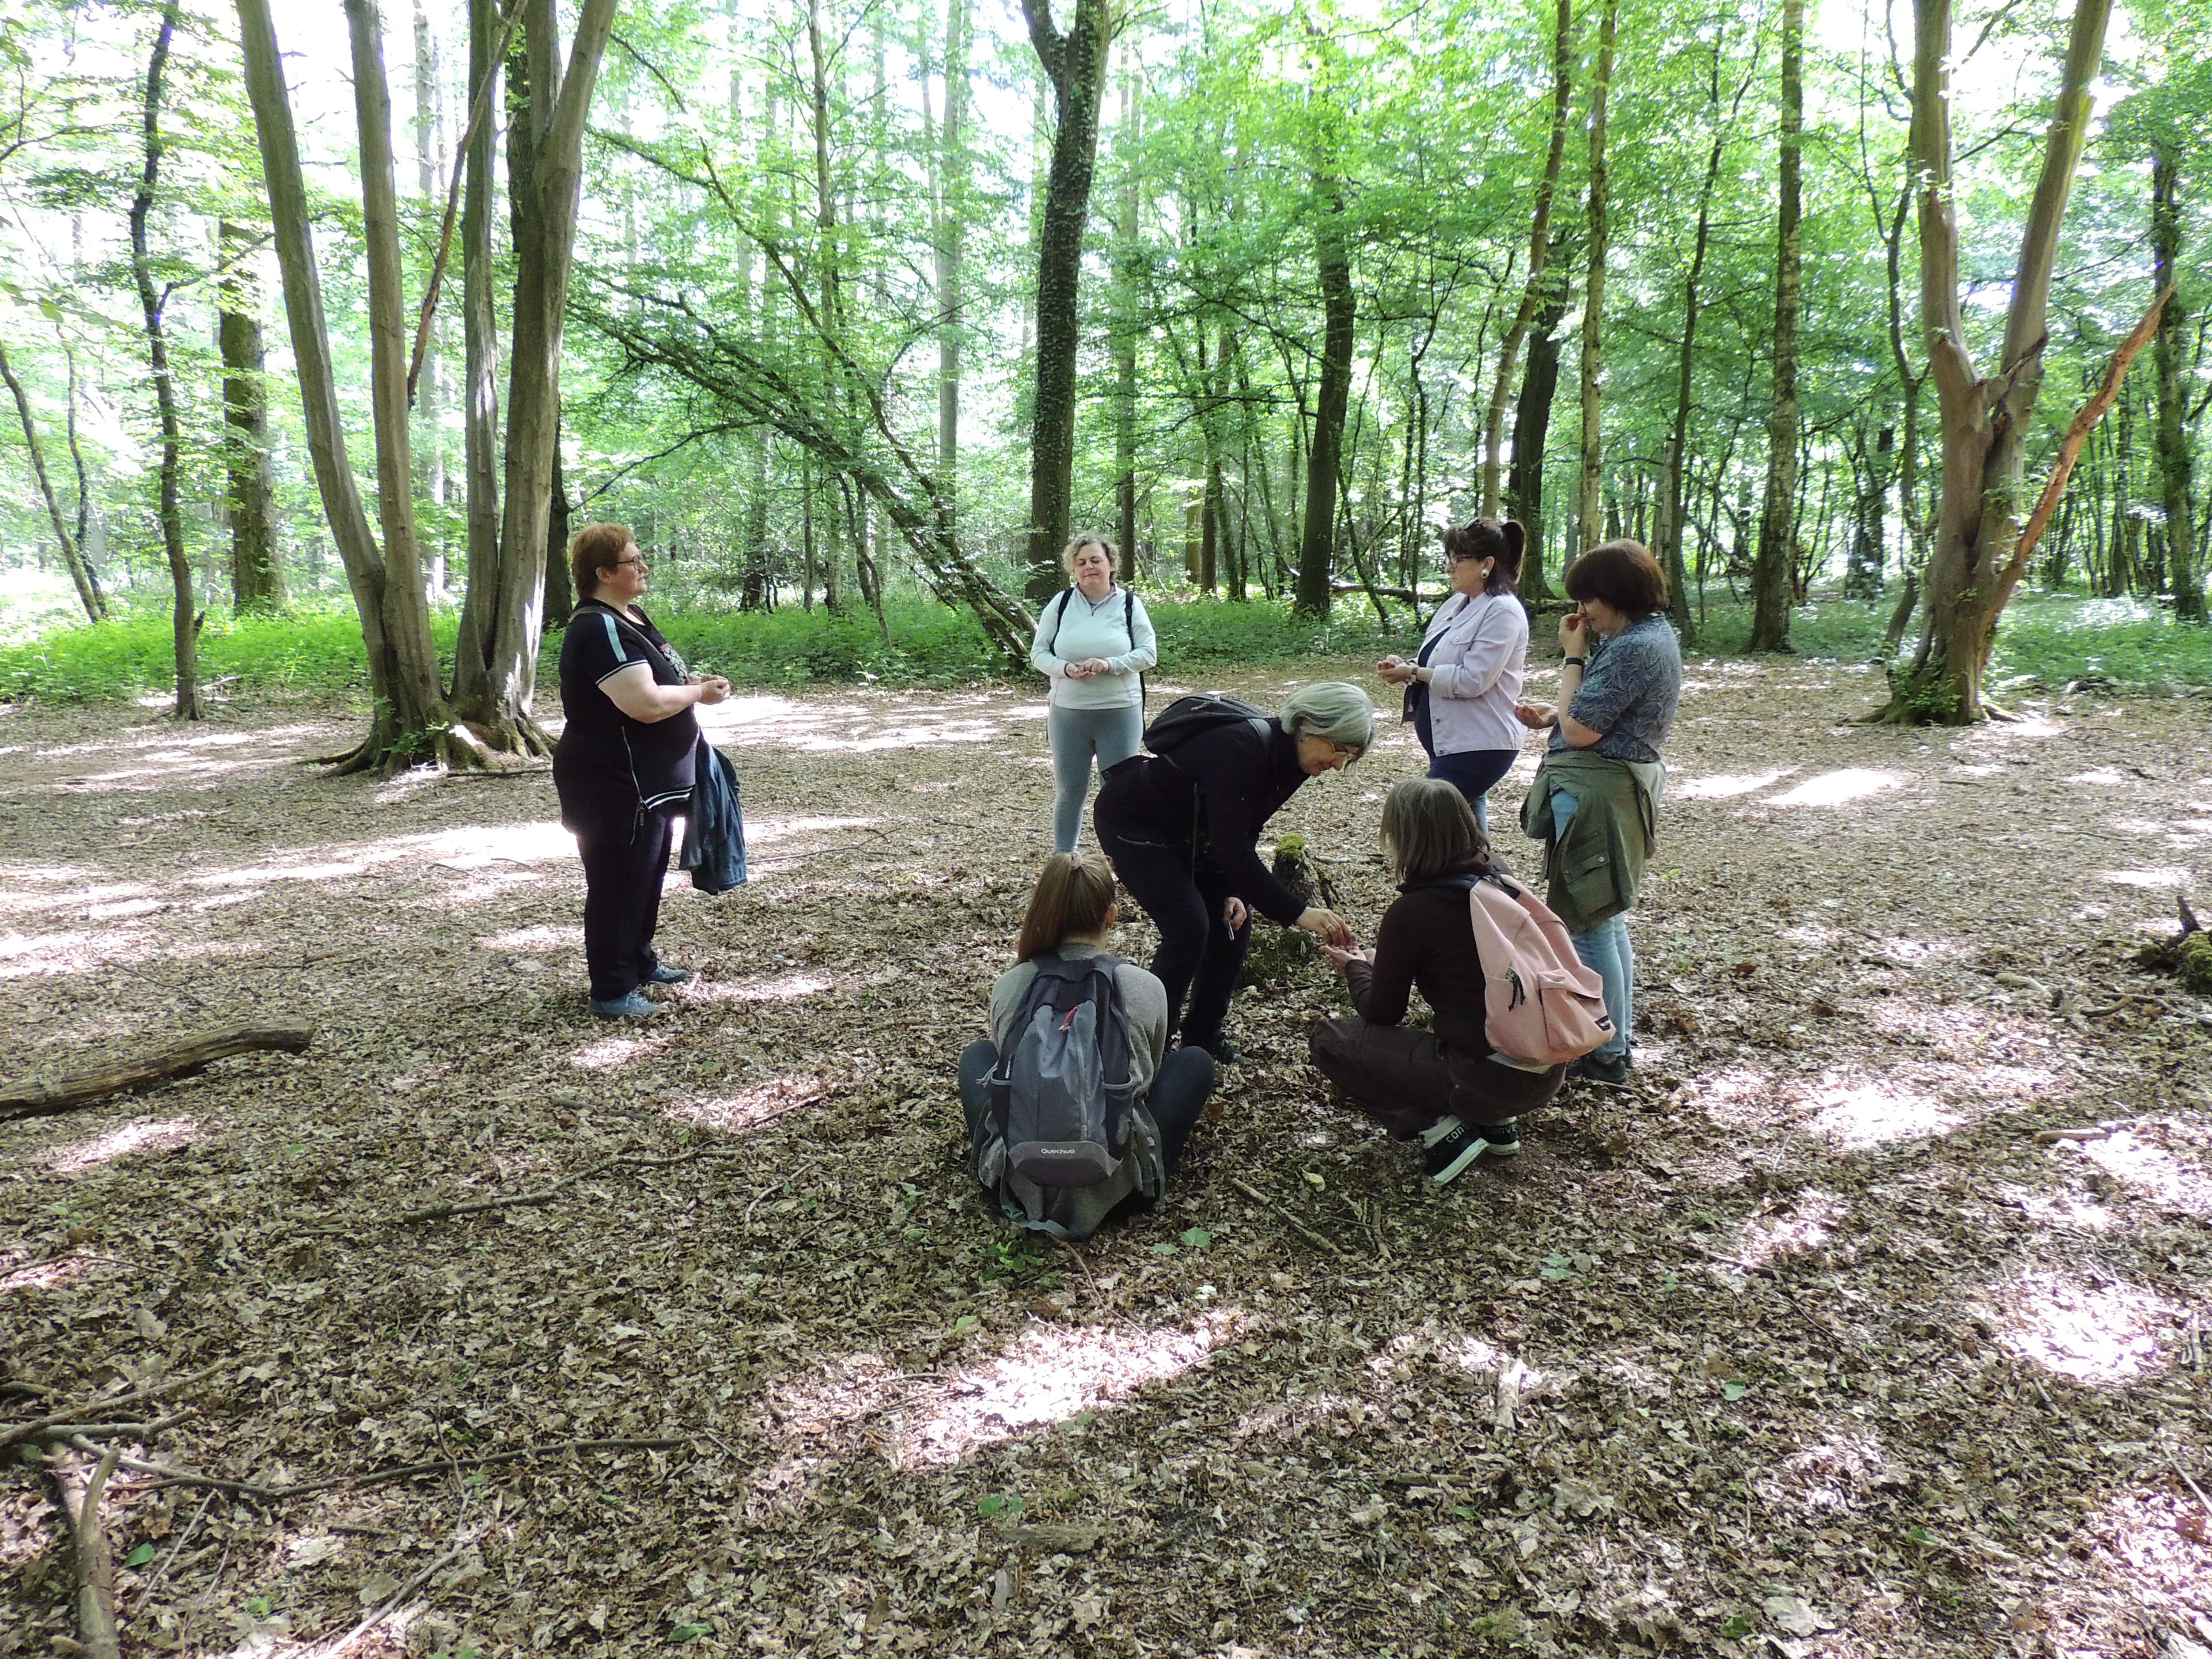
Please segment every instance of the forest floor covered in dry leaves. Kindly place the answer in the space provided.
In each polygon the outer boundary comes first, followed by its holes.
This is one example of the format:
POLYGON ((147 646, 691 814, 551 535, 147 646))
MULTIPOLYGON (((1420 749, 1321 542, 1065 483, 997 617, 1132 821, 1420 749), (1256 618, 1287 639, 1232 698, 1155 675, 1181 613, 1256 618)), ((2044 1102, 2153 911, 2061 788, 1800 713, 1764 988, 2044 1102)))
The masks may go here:
MULTIPOLYGON (((583 1008, 578 871, 547 778, 334 780, 300 763, 351 741, 357 710, 241 708, 188 729, 130 706, 0 714, 0 1072, 64 1069, 251 1014, 312 1022, 311 1050, 224 1060, 195 1079, 0 1129, 0 1419, 151 1423, 128 1457, 260 1489, 223 1492, 123 1465, 105 1498, 127 1653, 1208 1655, 1699 1654, 2196 1656, 2212 1641, 2212 1423, 2204 1360, 2212 1287, 2212 1006, 2130 963, 2188 883, 2212 898, 2212 755, 2201 702, 2072 697, 1966 733, 1863 728, 1879 678, 1848 665, 1693 665, 1638 945, 1643 988, 1636 1085, 1577 1088, 1524 1125, 1524 1154, 1433 1189, 1407 1153, 1329 1102, 1303 1038, 1338 994, 1326 970, 1240 1000, 1232 1028, 1247 1051, 1162 1209, 1072 1251, 1006 1230, 971 1193, 951 1083, 1048 842, 1050 776, 1035 696, 838 691, 737 698, 709 718, 743 776, 753 881, 711 900, 671 879, 661 951, 701 972, 647 1027, 610 1029, 583 1008), (541 1203, 410 1222, 421 1207, 533 1192, 581 1175, 541 1203)), ((16 1446, 0 1475, 0 1655, 72 1651, 71 1567, 54 1478, 16 1446)), ((1363 763, 1305 787, 1274 825, 1309 832, 1366 926, 1389 897, 1373 834, 1381 791, 1419 759, 1396 726, 1363 763)), ((1534 753, 1497 795, 1502 854, 1525 870, 1534 847, 1509 829, 1534 753)), ((1227 682, 1269 703, 1291 683, 1278 669, 1227 682)))

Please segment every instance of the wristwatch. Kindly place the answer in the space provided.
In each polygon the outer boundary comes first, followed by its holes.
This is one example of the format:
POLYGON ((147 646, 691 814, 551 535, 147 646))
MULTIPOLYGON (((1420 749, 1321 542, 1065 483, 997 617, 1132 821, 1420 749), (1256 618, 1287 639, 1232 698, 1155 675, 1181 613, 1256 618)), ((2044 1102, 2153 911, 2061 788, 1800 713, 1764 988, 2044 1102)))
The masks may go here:
POLYGON ((1586 656, 1567 656, 1563 659, 1563 665, 1586 666, 1587 659, 1586 656))

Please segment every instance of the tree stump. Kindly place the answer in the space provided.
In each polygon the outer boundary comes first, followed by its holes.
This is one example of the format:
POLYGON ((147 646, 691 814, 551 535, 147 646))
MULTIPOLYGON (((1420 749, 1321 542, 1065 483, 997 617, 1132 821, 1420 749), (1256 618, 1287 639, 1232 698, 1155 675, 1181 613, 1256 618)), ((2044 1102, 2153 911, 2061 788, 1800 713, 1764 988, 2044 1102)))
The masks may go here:
MULTIPOLYGON (((1286 988, 1310 977, 1316 965, 1322 962, 1315 936, 1293 927, 1257 929, 1246 956, 1240 986, 1286 988)), ((1304 836, 1292 833, 1279 838, 1273 864, 1273 873, 1304 905, 1337 908, 1335 885, 1314 857, 1304 836)))

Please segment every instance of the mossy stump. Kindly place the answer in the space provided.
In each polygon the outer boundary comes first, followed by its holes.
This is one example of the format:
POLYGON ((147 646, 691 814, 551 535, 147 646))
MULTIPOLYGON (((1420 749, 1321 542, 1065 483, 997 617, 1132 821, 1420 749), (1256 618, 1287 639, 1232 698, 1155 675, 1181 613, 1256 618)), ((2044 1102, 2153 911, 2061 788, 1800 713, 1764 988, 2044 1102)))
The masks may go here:
MULTIPOLYGON (((1246 956, 1240 985, 1285 989, 1311 977, 1314 969, 1323 963, 1315 936, 1295 928, 1255 922, 1255 934, 1246 956)), ((1279 839, 1272 866, 1273 873, 1304 905, 1337 908, 1335 886, 1317 862, 1304 836, 1292 832, 1279 839)))

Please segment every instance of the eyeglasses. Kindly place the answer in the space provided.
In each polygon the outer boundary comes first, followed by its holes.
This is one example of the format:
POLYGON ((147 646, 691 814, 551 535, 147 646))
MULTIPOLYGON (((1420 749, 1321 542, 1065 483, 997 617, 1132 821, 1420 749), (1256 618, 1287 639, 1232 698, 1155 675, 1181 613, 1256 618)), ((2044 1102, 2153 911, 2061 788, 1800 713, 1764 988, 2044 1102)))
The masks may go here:
POLYGON ((649 568, 647 562, 641 555, 633 555, 617 561, 612 568, 617 568, 633 567, 642 570, 649 568))

